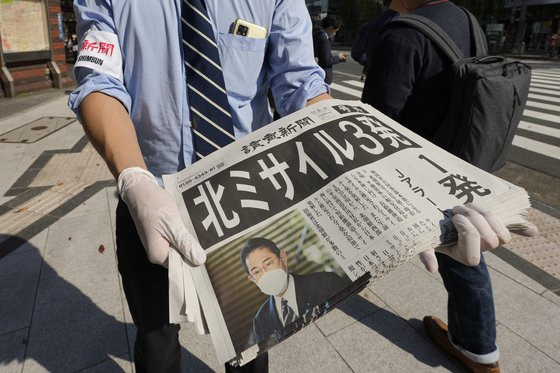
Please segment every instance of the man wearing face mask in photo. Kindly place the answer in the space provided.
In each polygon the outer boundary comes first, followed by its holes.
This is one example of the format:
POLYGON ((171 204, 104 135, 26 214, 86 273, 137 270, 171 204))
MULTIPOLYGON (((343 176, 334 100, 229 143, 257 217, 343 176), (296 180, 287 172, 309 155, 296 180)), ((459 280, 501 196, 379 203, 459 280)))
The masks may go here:
POLYGON ((286 252, 280 250, 273 241, 263 238, 250 238, 240 252, 241 262, 250 281, 256 284, 263 293, 270 296, 259 309, 253 320, 253 333, 256 344, 276 332, 280 332, 288 325, 304 315, 309 315, 313 313, 315 307, 351 283, 348 278, 343 279, 333 272, 318 272, 301 275, 292 274, 288 270, 288 257, 286 252))

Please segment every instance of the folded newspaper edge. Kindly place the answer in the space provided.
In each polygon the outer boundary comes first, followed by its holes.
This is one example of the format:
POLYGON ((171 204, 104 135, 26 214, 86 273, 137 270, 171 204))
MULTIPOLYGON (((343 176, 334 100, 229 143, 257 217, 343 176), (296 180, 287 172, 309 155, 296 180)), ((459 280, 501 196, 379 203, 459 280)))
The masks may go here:
MULTIPOLYGON (((248 333, 253 339, 255 330, 243 334, 232 328, 234 318, 248 324, 255 315, 254 310, 240 316, 237 308, 227 308, 217 286, 226 274, 217 275, 208 271, 215 260, 238 254, 239 242, 273 228, 288 224, 284 216, 298 216, 315 235, 338 269, 353 282, 336 298, 342 301, 368 285, 357 280, 380 278, 423 250, 456 242, 457 234, 452 224, 450 210, 453 206, 470 202, 481 204, 504 221, 510 230, 526 227, 529 198, 524 189, 481 170, 446 152, 369 106, 358 101, 326 100, 315 104, 257 130, 174 175, 164 175, 165 188, 175 197, 187 228, 198 237, 209 258, 205 266, 193 268, 174 250, 169 257, 169 294, 170 322, 192 321, 199 333, 210 332, 220 363, 244 364, 301 329, 285 325, 282 330, 248 346, 241 340, 248 333), (267 193, 258 193, 258 187, 268 186, 267 193), (254 199, 245 199, 250 191, 254 199)), ((234 285, 231 278, 224 283, 234 285)), ((302 327, 308 324, 294 322, 302 327)))

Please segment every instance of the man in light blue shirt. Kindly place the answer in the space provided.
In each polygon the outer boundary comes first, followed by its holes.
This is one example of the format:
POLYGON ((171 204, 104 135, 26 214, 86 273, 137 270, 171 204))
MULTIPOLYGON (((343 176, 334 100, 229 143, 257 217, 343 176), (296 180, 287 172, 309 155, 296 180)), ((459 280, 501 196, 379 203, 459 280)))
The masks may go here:
MULTIPOLYGON (((78 115, 81 102, 92 92, 99 92, 117 98, 130 114, 147 167, 158 179, 163 174, 174 173, 193 162, 193 146, 189 125, 190 120, 185 81, 185 71, 181 51, 180 0, 159 2, 149 1, 97 1, 78 0, 75 4, 80 39, 91 29, 116 34, 122 53, 122 81, 101 71, 78 67, 75 72, 80 86, 70 95, 69 105, 78 115)), ((303 108, 308 100, 327 92, 327 88, 323 81, 323 72, 314 62, 311 35, 311 22, 303 0, 265 1, 252 0, 234 1, 206 0, 208 12, 213 23, 234 123, 236 137, 241 137, 269 123, 271 118, 266 92, 269 87, 274 97, 276 108, 282 116, 303 108), (229 29, 237 17, 268 28, 270 34, 265 38, 250 38, 232 34, 229 29)))
MULTIPOLYGON (((196 239, 186 230, 173 199, 161 186, 161 175, 176 172, 190 165, 194 160, 194 150, 186 82, 189 78, 183 62, 181 9, 185 0, 74 0, 80 47, 75 69, 79 87, 70 95, 69 105, 80 118, 85 131, 117 180, 120 197, 116 219, 117 257, 125 293, 137 331, 134 357, 137 372, 180 372, 179 326, 168 323, 168 273, 165 267, 170 247, 174 247, 193 265, 203 264, 207 256, 196 239)), ((211 24, 219 54, 235 136, 240 138, 272 121, 266 93, 271 90, 277 111, 282 115, 291 113, 317 101, 329 98, 323 72, 314 62, 311 32, 311 21, 303 0, 238 0, 234 1, 206 0, 204 9, 211 24), (252 38, 230 33, 233 22, 239 18, 266 29, 266 37, 252 38)), ((507 230, 500 222, 488 223, 489 219, 474 210, 465 208, 466 212, 457 211, 461 218, 462 230, 456 252, 467 257, 506 241, 507 230)), ((226 364, 226 371, 268 371, 268 359, 266 354, 239 369, 226 364)), ((433 252, 422 257, 428 268, 435 270, 437 264, 433 252)))
MULTIPOLYGON (((181 1, 125 0, 75 0, 74 4, 81 47, 75 71, 79 86, 70 96, 69 105, 80 118, 86 132, 118 181, 121 200, 117 209, 117 253, 126 297, 138 332, 135 347, 135 362, 137 371, 178 371, 180 367, 179 327, 168 323, 168 293, 167 270, 158 264, 165 264, 170 244, 174 246, 195 266, 205 261, 204 251, 182 225, 179 214, 171 199, 161 187, 161 175, 176 172, 190 165, 195 160, 186 82, 188 78, 182 55, 181 1), (167 209, 165 222, 155 211, 167 209)), ((269 123, 272 119, 266 93, 271 90, 277 111, 282 115, 296 111, 315 101, 328 98, 323 72, 314 62, 311 32, 311 21, 303 0, 282 0, 270 1, 254 0, 232 1, 206 0, 206 7, 218 48, 235 135, 239 138, 269 123), (231 27, 237 17, 269 30, 265 38, 252 38, 231 34, 231 27)), ((266 371, 269 365, 265 355, 238 371, 266 371)), ((227 363, 225 371, 235 371, 227 363)))

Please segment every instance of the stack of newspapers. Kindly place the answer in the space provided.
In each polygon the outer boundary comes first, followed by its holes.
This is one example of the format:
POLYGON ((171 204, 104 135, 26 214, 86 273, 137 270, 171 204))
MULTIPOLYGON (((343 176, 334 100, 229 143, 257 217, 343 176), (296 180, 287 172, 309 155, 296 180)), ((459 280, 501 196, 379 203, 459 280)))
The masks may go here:
POLYGON ((210 331, 219 361, 244 364, 323 315, 372 281, 386 274, 424 250, 456 242, 457 234, 451 222, 452 206, 474 203, 482 206, 503 220, 511 231, 527 227, 527 209, 531 206, 525 190, 477 168, 437 147, 369 106, 357 101, 326 100, 318 103, 266 126, 214 153, 178 174, 164 176, 165 187, 175 197, 185 223, 207 252, 207 263, 194 269, 176 252, 172 252, 169 259, 170 322, 193 321, 200 332, 210 331))

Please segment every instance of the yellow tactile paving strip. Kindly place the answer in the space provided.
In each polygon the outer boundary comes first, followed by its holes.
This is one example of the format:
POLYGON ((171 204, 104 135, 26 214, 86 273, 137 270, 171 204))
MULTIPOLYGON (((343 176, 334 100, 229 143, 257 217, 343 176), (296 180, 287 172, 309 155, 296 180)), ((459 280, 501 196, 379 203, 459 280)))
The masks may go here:
POLYGON ((83 182, 71 182, 69 183, 55 186, 45 191, 15 208, 11 211, 1 216, 0 217, 0 231, 6 235, 14 235, 26 227, 35 222, 75 196, 91 183, 83 182))
POLYGON ((28 187, 49 187, 49 188, 6 213, 0 216, 0 232, 7 235, 14 235, 48 214, 83 191, 87 187, 98 181, 112 180, 112 176, 102 159, 89 143, 80 153, 73 153, 57 154, 52 157, 31 183, 28 187))
POLYGON ((103 160, 94 149, 92 145, 88 143, 80 153, 56 154, 49 161, 41 170, 37 176, 29 186, 34 187, 56 185, 62 182, 74 182, 81 181, 91 183, 102 180, 110 180, 112 177, 103 160))
POLYGON ((528 261, 556 278, 560 279, 560 220, 533 208, 529 209, 529 220, 539 228, 539 235, 536 237, 527 238, 514 235, 514 239, 509 243, 505 247, 517 255, 528 261))

